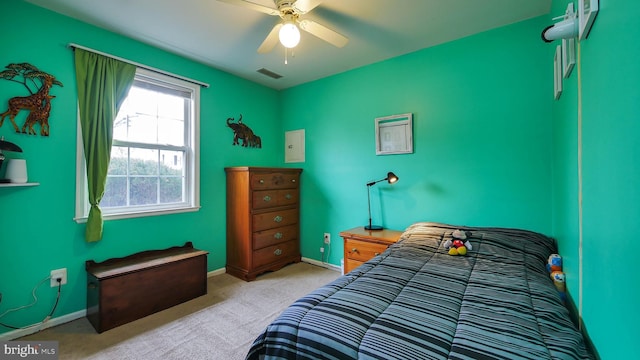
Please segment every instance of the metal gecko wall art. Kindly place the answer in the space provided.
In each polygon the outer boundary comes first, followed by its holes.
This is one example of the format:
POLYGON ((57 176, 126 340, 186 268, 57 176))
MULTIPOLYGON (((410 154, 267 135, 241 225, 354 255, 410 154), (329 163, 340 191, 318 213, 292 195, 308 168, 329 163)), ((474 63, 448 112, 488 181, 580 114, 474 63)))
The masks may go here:
POLYGON ((53 85, 63 86, 64 85, 53 76, 40 70, 36 67, 27 63, 12 64, 5 66, 6 70, 0 72, 0 79, 16 82, 22 84, 29 92, 30 96, 16 96, 8 100, 8 109, 4 112, 0 114, 0 127, 2 126, 7 115, 17 133, 21 132, 31 135, 35 135, 34 125, 40 124, 40 135, 45 136, 49 136, 49 117, 51 110, 51 100, 56 97, 48 94, 53 85), (28 110, 29 112, 21 129, 16 125, 15 117, 22 110, 28 110), (36 87, 35 91, 31 88, 36 87))
POLYGON ((236 123, 234 118, 227 118, 227 126, 233 130, 234 136, 232 145, 240 145, 243 147, 252 147, 261 148, 261 138, 255 134, 247 125, 242 122, 242 113, 236 123), (239 142, 242 141, 242 144, 239 142))

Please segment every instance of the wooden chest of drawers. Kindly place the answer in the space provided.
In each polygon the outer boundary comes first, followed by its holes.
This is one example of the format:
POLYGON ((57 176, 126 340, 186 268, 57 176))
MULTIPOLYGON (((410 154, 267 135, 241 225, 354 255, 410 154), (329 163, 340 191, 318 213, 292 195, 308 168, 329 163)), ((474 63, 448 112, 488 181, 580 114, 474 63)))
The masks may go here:
POLYGON ((227 258, 226 269, 227 273, 248 281, 252 280, 261 273, 277 270, 290 263, 300 261, 299 228, 299 185, 301 169, 252 167, 226 167, 227 205, 227 238, 227 258))
POLYGON ((344 273, 346 274, 372 258, 384 252, 389 245, 398 241, 403 232, 399 231, 386 229, 382 230, 366 230, 362 227, 351 229, 339 233, 344 240, 344 273))

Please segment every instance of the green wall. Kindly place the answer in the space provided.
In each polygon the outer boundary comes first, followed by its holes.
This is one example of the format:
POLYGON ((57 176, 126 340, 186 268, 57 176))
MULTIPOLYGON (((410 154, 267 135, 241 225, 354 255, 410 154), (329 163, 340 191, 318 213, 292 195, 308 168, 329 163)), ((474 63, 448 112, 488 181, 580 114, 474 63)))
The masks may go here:
POLYGON ((461 225, 500 226, 524 228, 547 233, 551 233, 551 151, 552 137, 550 89, 552 70, 546 55, 546 45, 538 40, 545 19, 537 18, 396 58, 283 91, 282 100, 284 130, 306 129, 306 162, 301 164, 306 174, 302 197, 303 256, 318 257, 324 231, 333 234, 330 263, 339 264, 343 249, 338 235, 340 231, 368 223, 366 182, 383 178, 389 170, 395 172, 401 180, 396 184, 379 183, 371 190, 373 222, 394 229, 403 229, 415 221, 438 221, 461 225), (374 118, 408 112, 414 115, 414 154, 375 156, 374 118))
MULTIPOLYGON (((24 148, 24 154, 7 154, 28 159, 30 179, 41 183, 40 187, 0 190, 0 290, 3 294, 0 311, 31 302, 31 289, 54 268, 68 267, 69 275, 57 317, 84 309, 84 260, 101 260, 152 248, 162 248, 190 241, 209 252, 209 271, 224 267, 224 167, 236 165, 282 166, 284 130, 306 129, 306 162, 288 165, 302 167, 302 256, 319 260, 323 232, 333 234, 329 262, 338 265, 343 252, 339 231, 367 223, 366 183, 394 171, 401 179, 393 187, 381 182, 371 189, 374 223, 401 230, 415 221, 439 221, 463 225, 522 227, 555 236, 564 259, 570 295, 580 310, 586 328, 602 359, 639 358, 640 354, 632 345, 638 319, 634 306, 640 302, 640 284, 632 241, 640 219, 638 115, 640 68, 636 63, 640 53, 638 20, 640 4, 632 0, 600 1, 601 10, 589 39, 580 43, 580 57, 559 101, 552 101, 552 71, 553 45, 540 42, 540 31, 566 9, 567 0, 553 1, 551 14, 406 55, 279 92, 16 0, 0 3, 0 31, 5 49, 0 53, 0 67, 13 62, 29 62, 56 76, 66 86, 52 88, 51 137, 16 135, 7 123, 0 130, 0 135, 24 148), (74 223, 76 100, 72 52, 66 46, 69 41, 212 84, 211 88, 202 90, 201 132, 201 210, 195 213, 106 222, 104 241, 90 245, 83 241, 84 225, 74 223), (375 156, 374 118, 407 112, 414 114, 414 154, 375 156), (263 150, 231 147, 231 131, 224 126, 224 119, 241 113, 263 140, 263 150), (580 260, 580 234, 584 257, 580 260)), ((47 312, 56 292, 44 285, 35 308, 6 316, 2 321, 18 325, 40 320, 47 312)), ((19 84, 0 81, 0 109, 9 97, 25 94, 19 84)))
MULTIPOLYGON (((550 90, 548 96, 549 101, 553 101, 553 123, 554 135, 552 163, 553 163, 553 234, 558 241, 559 251, 563 258, 563 265, 567 278, 567 285, 569 293, 576 296, 574 301, 578 301, 577 295, 579 291, 579 264, 577 243, 579 236, 578 193, 577 138, 577 114, 578 94, 576 78, 577 78, 577 66, 574 66, 569 78, 563 81, 563 91, 559 100, 554 102, 550 90)), ((552 65, 556 47, 562 43, 558 40, 547 45, 548 49, 547 62, 552 65)), ((554 2, 552 14, 561 14, 565 11, 567 2, 554 2)), ((549 24, 553 23, 549 19, 549 24)))
MULTIPOLYGON (((640 49, 637 39, 640 34, 640 2, 629 0, 612 1, 601 0, 599 13, 589 38, 580 43, 580 85, 578 81, 578 68, 564 83, 566 91, 553 107, 554 136, 554 231, 563 254, 570 292, 575 303, 580 308, 584 325, 602 359, 640 359, 640 350, 634 345, 636 330, 640 317, 633 309, 640 303, 640 276, 638 272, 637 257, 633 250, 633 237, 640 229, 640 192, 637 187, 640 182, 640 144, 638 137, 640 126, 638 105, 640 101, 640 68, 638 64, 640 49), (582 231, 582 296, 579 295, 579 252, 582 231), (580 196, 582 200, 582 226, 580 226, 580 196)), ((553 14, 562 14, 569 0, 553 2, 553 14)))
MULTIPOLYGON (((224 268, 225 262, 225 180, 223 167, 248 164, 267 166, 281 165, 283 156, 278 100, 278 92, 183 58, 20 1, 0 1, 0 31, 3 48, 0 52, 0 67, 12 63, 28 62, 55 76, 65 86, 52 88, 51 134, 45 137, 15 133, 8 119, 0 129, 0 135, 22 147, 23 153, 5 153, 9 156, 27 158, 29 178, 41 186, 25 188, 0 188, 0 291, 3 295, 0 312, 31 302, 31 289, 52 270, 64 267, 68 269, 68 284, 64 286, 56 317, 85 309, 85 261, 91 259, 98 261, 128 255, 137 251, 166 248, 192 241, 196 247, 209 251, 209 270, 224 268), (72 50, 65 46, 72 42, 194 79, 209 83, 212 87, 201 90, 201 208, 199 212, 105 222, 103 241, 87 244, 83 238, 85 226, 73 221, 75 206, 76 117, 77 97, 72 50), (263 140, 263 149, 249 149, 232 146, 232 133, 224 121, 229 117, 236 117, 243 113, 243 119, 263 140)), ((38 290, 38 302, 34 308, 10 314, 2 318, 1 322, 20 326, 41 320, 49 312, 56 291, 46 284, 38 290)), ((0 111, 5 111, 8 98, 28 95, 22 85, 0 79, 0 111)), ((24 113, 17 118, 18 124, 23 125, 24 113)), ((0 326, 0 333, 9 330, 0 326)))
MULTIPOLYGON (((577 64, 573 69, 568 78, 563 80, 563 91, 559 101, 553 101, 551 93, 548 98, 552 101, 553 113, 553 155, 551 159, 553 166, 553 235, 558 241, 559 252, 563 258, 563 269, 566 275, 568 293, 575 305, 579 307, 580 279, 579 238, 578 174, 578 107, 577 64)), ((563 0, 553 2, 552 12, 549 17, 549 24, 554 23, 550 19, 558 14, 563 14, 571 1, 563 0)), ((556 46, 561 45, 561 41, 557 40, 547 45, 548 51, 548 63, 552 65, 556 46)))
POLYGON ((640 348, 633 346, 640 317, 636 311, 628 311, 640 304, 640 275, 637 256, 632 249, 634 234, 640 233, 640 143, 639 139, 640 129, 640 67, 637 62, 640 57, 639 35, 640 2, 629 0, 601 1, 601 13, 594 27, 594 32, 582 48, 583 128, 583 182, 584 282, 583 317, 599 351, 606 359, 640 358, 640 348))

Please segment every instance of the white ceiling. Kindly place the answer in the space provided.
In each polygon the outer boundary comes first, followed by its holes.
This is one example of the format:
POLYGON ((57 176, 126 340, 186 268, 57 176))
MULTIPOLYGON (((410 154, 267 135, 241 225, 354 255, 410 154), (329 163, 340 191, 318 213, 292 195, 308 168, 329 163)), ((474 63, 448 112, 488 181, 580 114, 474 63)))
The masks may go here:
MULTIPOLYGON (((300 43, 294 50, 294 57, 290 57, 287 66, 284 62, 285 50, 279 43, 271 53, 259 54, 255 51, 280 18, 215 0, 25 0, 28 2, 155 46, 275 89, 283 89, 473 34, 545 14, 550 11, 551 0, 328 0, 302 17, 318 22, 348 37, 350 42, 343 48, 337 48, 303 31, 300 43), (262 67, 284 76, 277 80, 255 72, 262 67)), ((257 4, 274 7, 274 0, 251 0, 257 4)))

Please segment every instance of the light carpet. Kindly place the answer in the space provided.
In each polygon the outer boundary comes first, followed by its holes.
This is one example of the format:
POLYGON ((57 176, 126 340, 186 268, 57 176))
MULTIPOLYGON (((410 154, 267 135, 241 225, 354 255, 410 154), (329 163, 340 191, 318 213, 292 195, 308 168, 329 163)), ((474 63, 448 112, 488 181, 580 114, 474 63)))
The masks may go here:
POLYGON ((283 310, 297 299, 337 278, 340 274, 336 271, 305 263, 298 263, 287 266, 278 271, 261 275, 253 282, 246 282, 226 274, 210 277, 208 281, 208 294, 171 308, 99 334, 93 328, 86 317, 24 337, 17 340, 59 341, 59 359, 93 359, 97 360, 126 359, 222 359, 226 360, 243 359, 255 339, 283 310))

